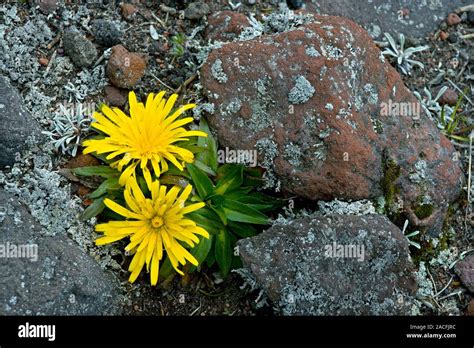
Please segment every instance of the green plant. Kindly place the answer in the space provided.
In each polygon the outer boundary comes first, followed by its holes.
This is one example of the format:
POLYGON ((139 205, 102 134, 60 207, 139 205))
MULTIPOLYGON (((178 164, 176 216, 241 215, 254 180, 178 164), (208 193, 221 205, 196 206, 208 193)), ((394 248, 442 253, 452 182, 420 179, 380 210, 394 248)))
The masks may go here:
POLYGON ((442 133, 448 137, 452 139, 464 142, 469 142, 469 138, 468 134, 474 129, 474 126, 468 126, 460 128, 459 127, 460 124, 465 124, 468 120, 459 111, 464 95, 464 93, 461 93, 453 109, 449 108, 448 110, 449 114, 446 116, 446 109, 444 105, 442 108, 440 114, 440 124, 442 128, 442 133))
POLYGON ((177 34, 171 37, 171 41, 172 45, 170 52, 173 57, 178 58, 182 57, 185 54, 186 37, 184 34, 180 33, 177 34))

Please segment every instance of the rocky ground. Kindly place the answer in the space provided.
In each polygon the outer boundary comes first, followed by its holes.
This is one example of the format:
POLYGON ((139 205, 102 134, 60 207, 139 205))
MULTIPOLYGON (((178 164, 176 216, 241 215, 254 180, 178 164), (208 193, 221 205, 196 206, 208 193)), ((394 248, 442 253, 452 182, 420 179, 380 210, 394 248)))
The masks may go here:
POLYGON ((310 1, 281 3, 263 0, 223 1, 140 1, 119 4, 111 1, 77 4, 55 0, 0 3, 0 225, 0 242, 37 243, 41 251, 37 262, 0 259, 0 314, 252 315, 296 314, 331 315, 427 314, 460 315, 473 314, 473 229, 469 142, 443 136, 437 112, 442 105, 453 108, 461 94, 465 94, 459 113, 463 116, 451 136, 469 136, 473 106, 473 35, 474 9, 465 1, 426 1, 405 5, 405 1, 310 1), (134 286, 127 283, 127 258, 120 243, 105 247, 94 246, 96 218, 81 222, 79 215, 92 202, 87 196, 95 184, 71 175, 71 168, 97 164, 97 159, 81 154, 80 142, 88 133, 91 114, 101 102, 128 109, 126 94, 131 89, 141 96, 160 90, 179 93, 181 102, 196 102, 199 106, 192 112, 196 120, 206 117, 221 146, 258 151, 259 163, 265 170, 265 193, 289 199, 289 205, 274 216, 273 224, 259 236, 238 242, 244 267, 223 281, 213 268, 183 278, 167 278, 158 288, 152 288, 142 276, 134 286), (406 47, 429 46, 412 57, 425 65, 406 74, 380 52, 389 46, 383 33, 390 33, 398 43, 400 32, 406 36, 406 47), (334 242, 365 245, 364 261, 322 258, 321 249, 334 242), (418 92, 429 112, 413 117, 386 115, 381 112, 382 102, 416 103, 418 92), (405 234, 418 231, 409 244, 405 234), (444 86, 448 88, 437 101, 435 97, 444 86))

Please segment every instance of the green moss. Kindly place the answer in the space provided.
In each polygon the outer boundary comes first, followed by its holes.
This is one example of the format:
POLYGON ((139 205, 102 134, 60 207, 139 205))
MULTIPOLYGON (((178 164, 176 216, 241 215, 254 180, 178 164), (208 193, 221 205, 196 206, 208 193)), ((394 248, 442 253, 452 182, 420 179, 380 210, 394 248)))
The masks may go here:
POLYGON ((415 214, 419 219, 423 219, 429 217, 433 212, 434 208, 432 204, 417 204, 413 209, 413 210, 415 214))

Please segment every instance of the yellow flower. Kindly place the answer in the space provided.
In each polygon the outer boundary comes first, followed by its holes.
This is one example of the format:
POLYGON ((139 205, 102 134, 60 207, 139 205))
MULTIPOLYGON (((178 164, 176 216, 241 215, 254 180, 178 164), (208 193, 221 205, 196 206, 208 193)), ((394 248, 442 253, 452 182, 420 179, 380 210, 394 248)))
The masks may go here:
POLYGON ((160 92, 155 97, 154 93, 149 94, 145 105, 137 101, 136 94, 132 90, 129 94, 130 117, 117 108, 112 109, 104 105, 101 109, 101 113, 95 111, 93 115, 95 121, 91 126, 106 134, 105 138, 88 140, 83 143, 84 149, 83 153, 95 152, 99 154, 109 153, 106 158, 111 159, 121 156, 122 157, 110 165, 122 172, 119 181, 120 185, 125 185, 126 181, 135 173, 135 169, 139 163, 146 181, 149 185, 152 179, 148 164, 149 160, 156 177, 168 170, 168 161, 175 165, 178 169, 183 170, 184 164, 193 162, 194 156, 192 152, 176 145, 177 142, 184 141, 193 136, 208 136, 202 131, 189 131, 181 127, 193 121, 192 116, 177 120, 184 111, 193 108, 195 104, 184 105, 169 115, 179 95, 173 94, 167 101, 164 97, 165 91, 160 92))
POLYGON ((186 265, 186 260, 197 267, 198 261, 179 242, 184 242, 190 247, 194 247, 195 243, 199 243, 198 235, 209 238, 208 232, 193 221, 185 218, 185 214, 198 210, 206 204, 202 202, 185 206, 185 202, 192 191, 192 186, 188 185, 178 197, 178 193, 182 189, 178 186, 173 187, 167 192, 166 186, 160 185, 158 181, 153 181, 148 186, 151 193, 151 198, 146 198, 137 183, 135 176, 131 176, 125 186, 124 196, 128 209, 109 199, 104 200, 105 205, 112 210, 130 220, 120 221, 111 221, 96 225, 96 230, 105 234, 96 240, 96 245, 102 245, 120 240, 126 237, 130 237, 130 242, 125 249, 135 255, 128 269, 131 273, 129 281, 133 283, 137 278, 146 263, 146 270, 150 273, 151 284, 156 286, 159 270, 159 263, 163 256, 163 251, 166 251, 173 267, 178 273, 183 274, 178 268, 179 264, 186 265))

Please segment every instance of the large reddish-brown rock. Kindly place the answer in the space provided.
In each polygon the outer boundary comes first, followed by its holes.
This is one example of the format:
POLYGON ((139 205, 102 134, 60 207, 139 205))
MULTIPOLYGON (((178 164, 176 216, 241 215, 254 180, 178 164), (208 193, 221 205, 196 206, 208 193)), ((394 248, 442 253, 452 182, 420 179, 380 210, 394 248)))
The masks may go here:
POLYGON ((225 11, 217 12, 209 17, 207 26, 205 34, 207 39, 211 40, 224 41, 222 42, 229 41, 238 37, 245 28, 250 26, 248 19, 245 15, 234 11, 227 10, 225 11))
POLYGON ((229 43, 211 52, 201 71, 202 84, 210 102, 215 104, 216 112, 209 117, 210 124, 217 132, 221 145, 239 149, 258 149, 260 163, 273 172, 284 190, 314 200, 339 198, 349 200, 386 196, 388 208, 406 216, 416 225, 439 231, 449 203, 456 198, 460 190, 461 170, 449 140, 440 133, 433 122, 418 107, 418 100, 405 86, 399 74, 385 59, 366 31, 350 20, 331 16, 314 16, 314 22, 287 32, 271 35, 264 35, 250 41, 229 43), (396 106, 412 106, 412 115, 398 114, 393 108, 386 114, 383 109, 396 106))

